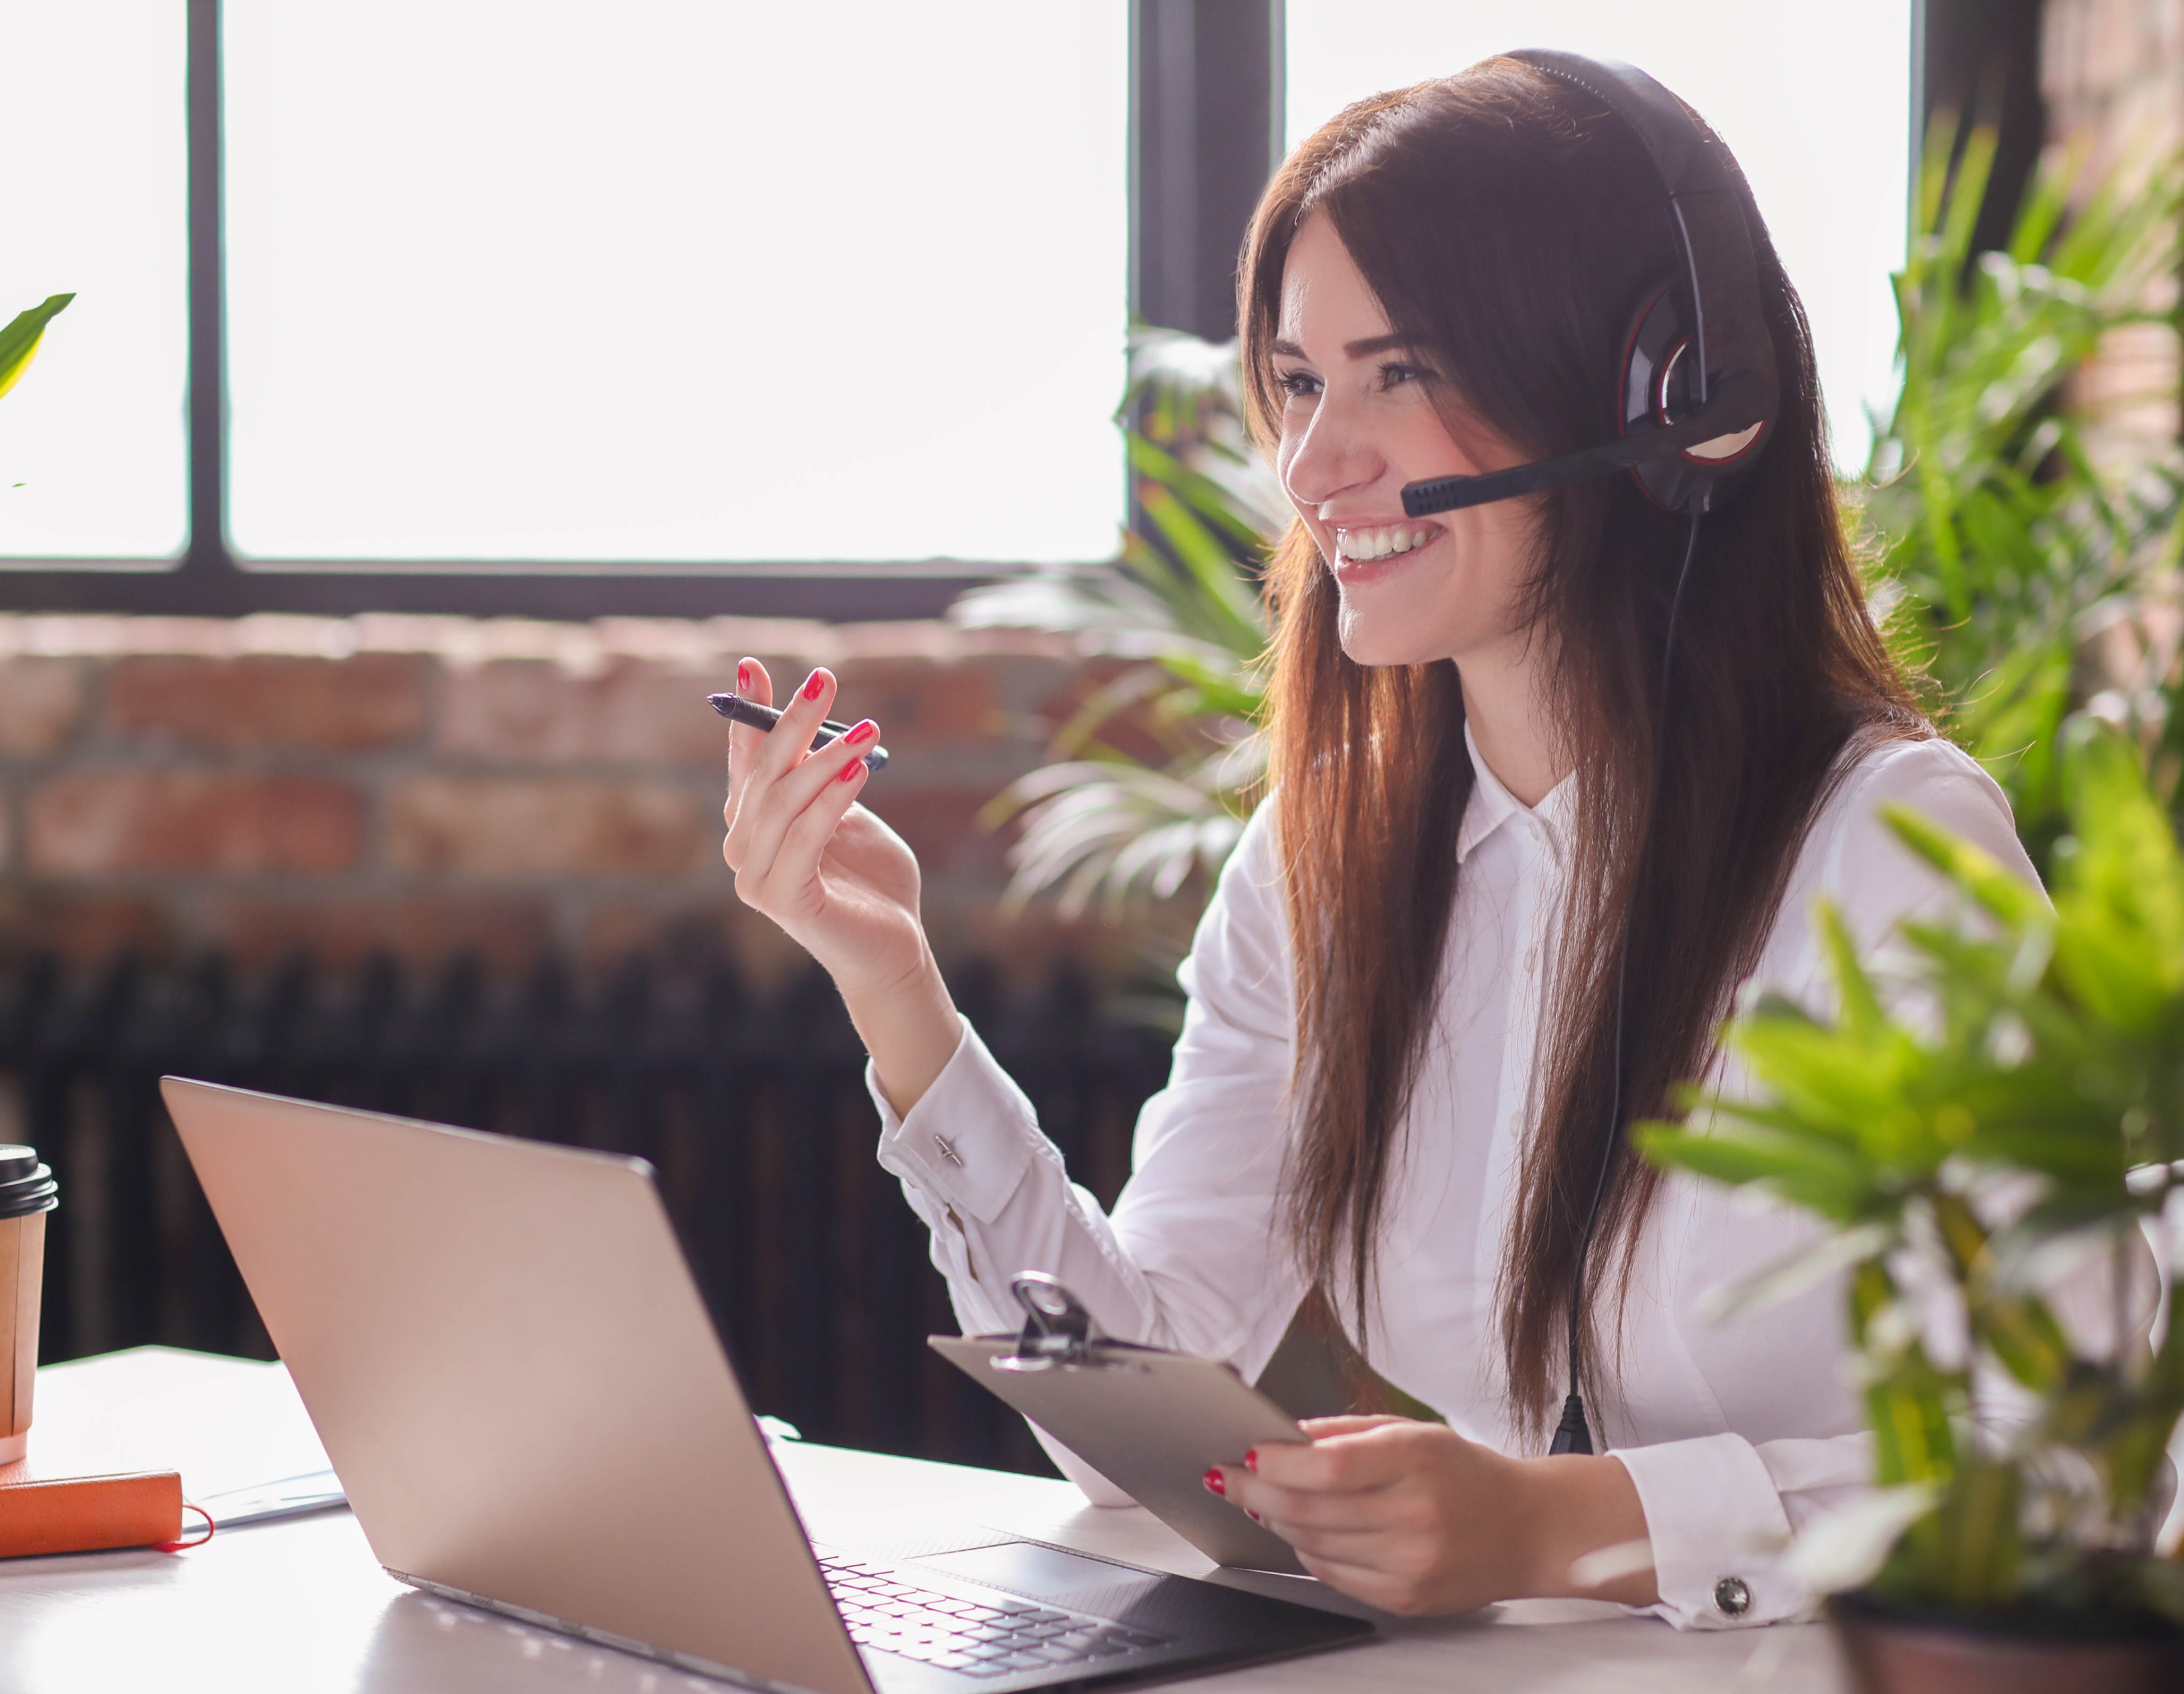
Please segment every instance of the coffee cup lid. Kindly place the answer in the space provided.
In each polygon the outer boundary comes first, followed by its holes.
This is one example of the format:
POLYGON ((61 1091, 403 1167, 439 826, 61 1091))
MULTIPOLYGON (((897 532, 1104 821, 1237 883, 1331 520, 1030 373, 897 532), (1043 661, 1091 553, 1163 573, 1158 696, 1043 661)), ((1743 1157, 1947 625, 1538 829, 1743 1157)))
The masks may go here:
POLYGON ((39 1162, 35 1150, 23 1145, 0 1145, 0 1220, 52 1210, 57 1204, 58 1186, 48 1167, 39 1162))

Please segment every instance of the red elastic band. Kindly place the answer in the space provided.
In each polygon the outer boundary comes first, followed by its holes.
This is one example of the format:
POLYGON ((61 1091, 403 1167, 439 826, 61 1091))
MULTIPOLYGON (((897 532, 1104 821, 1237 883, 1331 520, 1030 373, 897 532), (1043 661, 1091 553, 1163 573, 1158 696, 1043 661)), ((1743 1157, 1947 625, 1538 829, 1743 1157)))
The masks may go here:
POLYGON ((204 1532, 193 1540, 180 1540, 170 1542, 154 1544, 155 1550, 170 1552, 188 1550, 203 1545, 212 1538, 217 1529, 213 1518, 202 1507, 185 1502, 182 1509, 187 1512, 194 1512, 204 1519, 204 1532))

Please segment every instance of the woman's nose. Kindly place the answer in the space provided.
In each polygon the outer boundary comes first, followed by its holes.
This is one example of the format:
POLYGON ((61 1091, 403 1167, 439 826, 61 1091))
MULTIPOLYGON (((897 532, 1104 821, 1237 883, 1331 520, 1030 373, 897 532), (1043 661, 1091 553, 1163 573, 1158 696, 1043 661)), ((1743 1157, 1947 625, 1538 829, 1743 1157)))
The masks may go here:
POLYGON ((1295 439, 1282 460, 1282 482, 1293 504, 1301 508, 1318 507, 1347 489, 1361 487, 1375 480, 1385 467, 1384 458, 1368 436, 1337 409, 1323 403, 1315 411, 1301 437, 1295 439))

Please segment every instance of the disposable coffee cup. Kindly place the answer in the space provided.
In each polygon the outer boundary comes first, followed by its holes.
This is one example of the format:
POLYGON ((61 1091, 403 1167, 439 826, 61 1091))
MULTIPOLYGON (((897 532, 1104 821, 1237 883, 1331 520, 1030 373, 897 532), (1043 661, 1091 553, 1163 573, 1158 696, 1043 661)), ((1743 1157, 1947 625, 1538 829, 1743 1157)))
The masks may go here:
POLYGON ((38 1350, 46 1214, 57 1206, 57 1185, 50 1170, 30 1147, 0 1144, 0 1464, 24 1457, 31 1424, 38 1350))

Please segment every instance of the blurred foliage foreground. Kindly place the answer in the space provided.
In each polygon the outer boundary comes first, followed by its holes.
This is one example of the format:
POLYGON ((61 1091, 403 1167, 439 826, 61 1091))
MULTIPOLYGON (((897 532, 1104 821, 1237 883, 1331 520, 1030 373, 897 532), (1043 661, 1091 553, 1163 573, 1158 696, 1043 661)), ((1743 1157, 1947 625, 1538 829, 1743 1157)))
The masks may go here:
POLYGON ((2156 1556, 2164 1456, 2184 1407, 2184 1325, 2172 1323, 2151 1351, 2137 1339, 2137 1322, 2154 1303, 2142 1223, 2159 1218, 2184 1176, 2184 855, 2128 742, 2083 716, 2067 725, 2058 768, 2068 822, 2055 850, 2053 906, 1986 855, 1900 808, 1888 820, 1904 842, 1953 883, 1972 923, 1905 925, 1908 970, 1886 983, 1858 957, 1834 912, 1819 913, 1840 1006, 1830 1018, 1771 996, 1730 1026, 1729 1047, 1747 1064, 1759 1090, 1702 1101, 1688 1127, 1648 1125, 1638 1139, 1654 1161, 1784 1201, 1822 1221, 1816 1240, 1730 1299, 1746 1306, 1847 1270, 1847 1329, 1875 1447, 1876 1496, 1813 1530, 1797 1551, 1808 1580, 1830 1591, 1867 1582, 1897 1602, 1971 1613, 2166 1619, 2184 1626, 2184 1562, 2156 1556), (2075 1328, 2058 1316, 2074 1292, 2075 1328))

